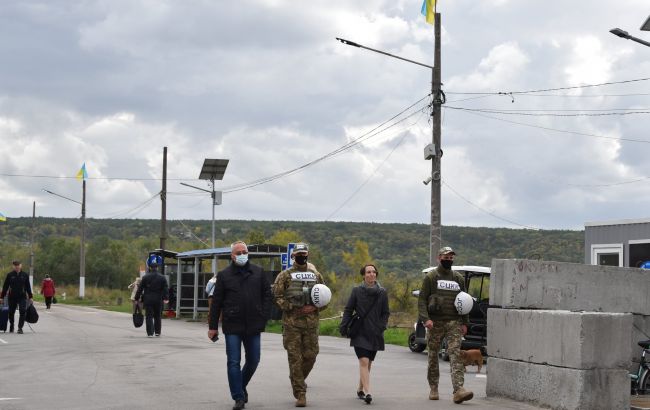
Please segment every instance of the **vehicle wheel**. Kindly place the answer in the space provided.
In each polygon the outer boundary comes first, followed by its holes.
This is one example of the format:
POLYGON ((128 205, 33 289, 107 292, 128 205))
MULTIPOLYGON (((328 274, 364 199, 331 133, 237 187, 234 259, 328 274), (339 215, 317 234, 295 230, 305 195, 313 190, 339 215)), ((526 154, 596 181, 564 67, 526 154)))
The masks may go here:
POLYGON ((638 389, 638 393, 642 395, 650 395, 650 370, 645 370, 641 377, 639 381, 638 389))
POLYGON ((409 336, 408 342, 409 348, 412 352, 419 353, 425 350, 426 346, 425 344, 416 343, 416 336, 415 332, 412 332, 409 336))
POLYGON ((443 361, 448 361, 450 360, 449 355, 447 352, 447 342, 446 338, 442 338, 444 339, 441 342, 441 346, 438 355, 443 361))

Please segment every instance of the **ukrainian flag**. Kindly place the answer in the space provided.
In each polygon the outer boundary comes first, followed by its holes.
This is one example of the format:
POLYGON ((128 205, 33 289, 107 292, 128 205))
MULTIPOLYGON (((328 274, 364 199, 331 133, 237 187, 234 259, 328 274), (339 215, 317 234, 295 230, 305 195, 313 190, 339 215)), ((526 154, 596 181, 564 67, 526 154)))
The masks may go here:
POLYGON ((6 216, 5 218, 4 214, 0 213, 0 222, 6 222, 6 216))
POLYGON ((88 175, 86 169, 85 162, 84 162, 81 168, 76 175, 76 178, 79 180, 84 180, 88 178, 88 175))
POLYGON ((425 16, 426 20, 426 22, 430 24, 434 24, 435 18, 435 14, 436 0, 423 0, 423 3, 421 9, 421 14, 425 16))

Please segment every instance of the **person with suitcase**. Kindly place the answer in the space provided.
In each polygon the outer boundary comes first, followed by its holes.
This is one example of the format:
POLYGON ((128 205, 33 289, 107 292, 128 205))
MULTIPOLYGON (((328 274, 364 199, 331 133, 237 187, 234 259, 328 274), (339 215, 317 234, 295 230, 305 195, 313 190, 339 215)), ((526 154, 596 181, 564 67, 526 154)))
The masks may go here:
POLYGON ((16 308, 19 308, 19 320, 17 334, 23 334, 22 330, 25 320, 25 316, 27 305, 27 298, 31 303, 33 296, 28 274, 22 271, 22 265, 20 261, 12 261, 13 269, 6 275, 2 290, 0 294, 0 305, 3 304, 5 296, 7 296, 9 304, 8 317, 9 315, 10 332, 14 332, 14 320, 16 308))

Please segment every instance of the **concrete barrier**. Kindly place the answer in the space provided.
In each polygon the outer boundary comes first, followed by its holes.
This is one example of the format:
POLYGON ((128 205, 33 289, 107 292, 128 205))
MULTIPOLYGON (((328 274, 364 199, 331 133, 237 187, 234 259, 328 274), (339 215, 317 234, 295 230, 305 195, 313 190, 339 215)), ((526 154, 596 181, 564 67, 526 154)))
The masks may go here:
POLYGON ((581 370, 550 366, 491 357, 489 361, 489 371, 487 380, 486 391, 488 396, 500 396, 561 410, 599 410, 630 409, 630 384, 626 370, 616 369, 603 369, 581 370))
POLYGON ((556 262, 515 259, 493 259, 490 292, 490 304, 507 308, 523 308, 621 313, 632 313, 650 316, 650 274, 648 270, 556 262))
MULTIPOLYGON (((632 332, 633 314, 591 312, 581 313, 567 311, 503 309, 488 309, 488 354, 493 357, 575 369, 629 369, 631 354, 629 339, 632 332)), ((489 370, 493 376, 493 368, 489 370)))

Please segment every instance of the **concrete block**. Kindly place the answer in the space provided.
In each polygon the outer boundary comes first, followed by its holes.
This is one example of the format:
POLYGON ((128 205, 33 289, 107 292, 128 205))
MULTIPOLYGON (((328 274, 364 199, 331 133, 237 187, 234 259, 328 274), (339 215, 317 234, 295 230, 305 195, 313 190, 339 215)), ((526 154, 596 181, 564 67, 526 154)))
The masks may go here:
POLYGON ((628 369, 630 364, 630 341, 633 319, 632 314, 559 311, 547 310, 523 310, 490 308, 488 312, 488 354, 493 357, 578 369, 613 368, 628 369))
POLYGON ((487 379, 486 392, 488 397, 504 397, 537 405, 559 410, 597 410, 630 409, 630 383, 626 370, 618 369, 604 369, 580 370, 529 363, 491 357, 489 361, 489 371, 487 379))
POLYGON ((650 316, 650 271, 634 268, 623 268, 559 262, 513 259, 493 259, 492 264, 490 287, 490 304, 507 308, 522 308, 623 313, 632 313, 650 316))
POLYGON ((635 373, 638 368, 638 365, 642 349, 638 344, 639 341, 650 339, 650 316, 642 315, 635 315, 633 317, 633 323, 631 341, 631 364, 630 371, 635 373))

